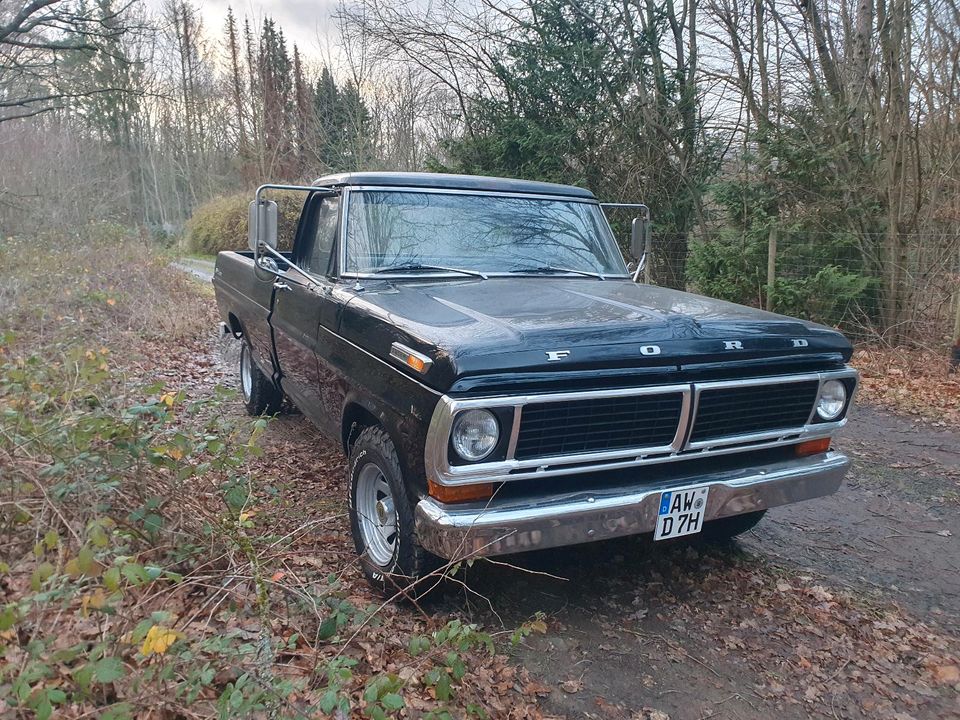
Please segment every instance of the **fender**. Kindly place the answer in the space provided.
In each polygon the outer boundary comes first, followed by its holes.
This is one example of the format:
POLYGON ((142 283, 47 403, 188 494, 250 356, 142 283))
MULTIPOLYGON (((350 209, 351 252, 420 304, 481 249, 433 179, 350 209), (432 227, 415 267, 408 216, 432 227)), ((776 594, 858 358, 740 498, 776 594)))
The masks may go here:
POLYGON ((373 419, 386 430, 396 449, 411 500, 415 502, 427 494, 424 460, 426 432, 434 408, 417 407, 415 403, 404 413, 369 393, 352 386, 346 394, 340 414, 344 452, 349 456, 349 445, 357 434, 354 426, 358 424, 366 425, 373 419))

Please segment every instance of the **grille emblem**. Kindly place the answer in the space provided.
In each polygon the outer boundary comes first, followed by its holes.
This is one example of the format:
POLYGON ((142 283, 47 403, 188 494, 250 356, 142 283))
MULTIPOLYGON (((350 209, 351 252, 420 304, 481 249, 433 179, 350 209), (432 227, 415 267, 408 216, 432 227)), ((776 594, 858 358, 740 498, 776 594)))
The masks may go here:
POLYGON ((559 361, 567 357, 571 354, 569 350, 557 350, 553 351, 545 351, 545 353, 549 362, 559 361))

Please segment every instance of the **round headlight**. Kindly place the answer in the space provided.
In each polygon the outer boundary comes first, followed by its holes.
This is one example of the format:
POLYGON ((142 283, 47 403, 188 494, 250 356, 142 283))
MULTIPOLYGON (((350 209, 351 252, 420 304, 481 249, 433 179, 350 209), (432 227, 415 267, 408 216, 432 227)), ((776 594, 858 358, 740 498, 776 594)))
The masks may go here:
POLYGON ((828 380, 821 388, 817 406, 817 413, 820 418, 825 421, 834 421, 841 415, 845 407, 847 398, 846 386, 840 380, 828 380))
POLYGON ((499 426, 496 418, 490 411, 479 409, 471 409, 460 413, 456 417, 453 424, 451 439, 454 449, 461 458, 470 462, 476 462, 488 456, 496 446, 499 438, 499 426))

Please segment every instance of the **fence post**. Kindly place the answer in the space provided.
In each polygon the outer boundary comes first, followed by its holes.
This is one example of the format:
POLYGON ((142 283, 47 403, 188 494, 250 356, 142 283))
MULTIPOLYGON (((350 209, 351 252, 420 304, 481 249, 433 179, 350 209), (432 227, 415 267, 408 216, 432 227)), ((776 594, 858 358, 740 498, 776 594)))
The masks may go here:
POLYGON ((960 287, 955 291, 955 298, 956 302, 953 335, 954 344, 952 349, 951 358, 951 369, 955 372, 960 371, 960 287))
POLYGON ((774 288, 776 276, 776 265, 777 247, 778 237, 777 228, 775 225, 771 227, 768 238, 767 288, 766 297, 766 310, 773 311, 774 295, 774 288))

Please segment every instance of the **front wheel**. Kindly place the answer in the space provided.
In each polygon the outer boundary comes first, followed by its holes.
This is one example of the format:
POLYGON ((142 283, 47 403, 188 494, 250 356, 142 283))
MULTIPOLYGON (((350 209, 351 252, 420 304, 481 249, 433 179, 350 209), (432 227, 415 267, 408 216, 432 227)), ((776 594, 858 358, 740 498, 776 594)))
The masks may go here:
POLYGON ((269 378, 261 371, 252 358, 252 350, 248 341, 244 340, 241 347, 240 356, 240 381, 243 400, 248 414, 255 416, 266 415, 273 415, 279 412, 284 395, 277 389, 269 378))
POLYGON ((371 585, 384 594, 392 594, 402 590, 418 597, 425 589, 419 581, 435 567, 435 559, 420 546, 416 539, 413 509, 407 497, 396 450, 387 433, 380 427, 369 427, 362 431, 351 449, 348 469, 350 488, 349 506, 352 534, 364 573, 371 585))

